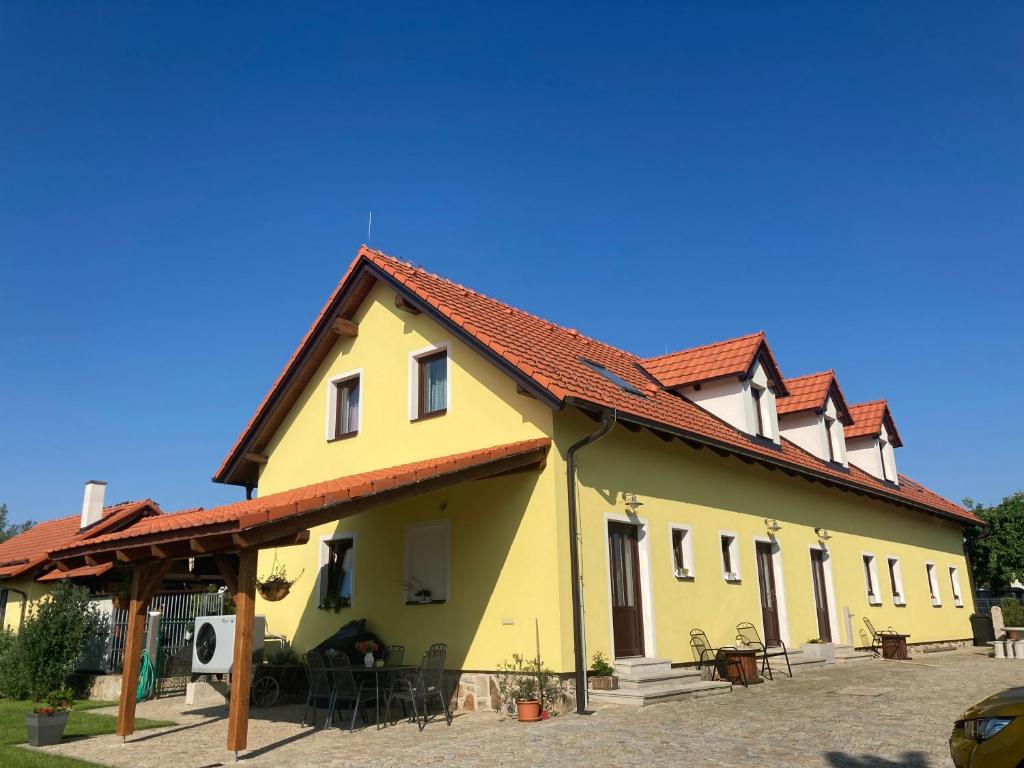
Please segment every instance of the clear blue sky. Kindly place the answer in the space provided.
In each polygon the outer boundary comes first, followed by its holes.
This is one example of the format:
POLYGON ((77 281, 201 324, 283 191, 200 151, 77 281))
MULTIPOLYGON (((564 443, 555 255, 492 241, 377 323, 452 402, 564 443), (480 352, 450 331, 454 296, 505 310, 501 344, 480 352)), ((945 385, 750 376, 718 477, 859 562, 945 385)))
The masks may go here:
POLYGON ((1024 7, 1019 4, 751 4, 566 6, 507 4, 500 15, 482 7, 359 3, 32 3, 0 4, 0 496, 18 520, 77 513, 84 479, 106 479, 109 501, 152 496, 168 509, 240 499, 243 491, 208 480, 362 241, 373 210, 372 245, 641 355, 655 354, 764 328, 786 376, 835 367, 849 401, 888 397, 906 445, 897 454, 900 470, 951 497, 995 501, 1024 485, 1022 311, 1024 196, 1024 7))

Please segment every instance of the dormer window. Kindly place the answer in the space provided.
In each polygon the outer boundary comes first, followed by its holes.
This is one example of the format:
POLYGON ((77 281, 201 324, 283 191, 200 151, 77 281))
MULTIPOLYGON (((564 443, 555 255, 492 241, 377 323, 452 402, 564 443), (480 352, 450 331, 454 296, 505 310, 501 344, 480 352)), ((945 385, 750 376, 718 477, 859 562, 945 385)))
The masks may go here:
POLYGON ((886 448, 888 444, 885 440, 879 439, 878 443, 879 451, 879 455, 882 477, 883 480, 891 482, 892 480, 889 473, 888 462, 886 454, 886 448))
POLYGON ((834 463, 838 461, 836 456, 835 445, 835 437, 834 432, 836 420, 826 416, 824 419, 828 460, 834 463))
POLYGON ((751 393, 753 398, 754 404, 755 422, 756 430, 755 434, 762 437, 771 437, 766 433, 765 426, 765 418, 763 410, 763 397, 764 389, 756 386, 751 386, 751 393))

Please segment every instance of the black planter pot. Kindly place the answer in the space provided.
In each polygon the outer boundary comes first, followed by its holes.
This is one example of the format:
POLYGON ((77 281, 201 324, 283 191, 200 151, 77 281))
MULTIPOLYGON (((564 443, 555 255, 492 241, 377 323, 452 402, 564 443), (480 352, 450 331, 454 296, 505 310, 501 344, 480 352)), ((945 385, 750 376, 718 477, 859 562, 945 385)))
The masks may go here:
POLYGON ((34 747, 54 745, 60 743, 68 720, 69 713, 65 711, 50 715, 29 713, 25 715, 28 732, 28 743, 34 747))

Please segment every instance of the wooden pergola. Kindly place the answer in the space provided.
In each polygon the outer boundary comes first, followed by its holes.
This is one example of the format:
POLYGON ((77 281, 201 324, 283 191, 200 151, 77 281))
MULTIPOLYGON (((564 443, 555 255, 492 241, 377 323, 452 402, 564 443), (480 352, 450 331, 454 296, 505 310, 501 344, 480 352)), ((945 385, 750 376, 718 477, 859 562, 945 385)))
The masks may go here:
MULTIPOLYGON (((177 513, 146 518, 130 528, 49 553, 60 570, 111 564, 132 569, 124 663, 116 733, 125 739, 134 732, 136 701, 145 623, 149 603, 175 561, 185 558, 211 558, 235 600, 236 614, 233 658, 236 662, 252 658, 258 552, 262 549, 293 546, 308 542, 310 528, 447 487, 486 478, 543 468, 551 440, 542 438, 363 473, 218 508, 177 513)), ((251 663, 237 663, 232 666, 227 742, 227 748, 236 753, 246 749, 252 672, 251 663)))

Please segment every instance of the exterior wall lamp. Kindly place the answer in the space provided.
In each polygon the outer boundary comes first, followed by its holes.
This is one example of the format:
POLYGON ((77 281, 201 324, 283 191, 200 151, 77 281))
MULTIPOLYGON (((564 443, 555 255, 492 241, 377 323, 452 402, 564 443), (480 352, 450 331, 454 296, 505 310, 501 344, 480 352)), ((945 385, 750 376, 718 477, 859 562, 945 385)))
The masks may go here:
POLYGON ((774 536, 782 527, 779 523, 777 519, 769 519, 765 518, 764 521, 768 532, 770 536, 774 536))
POLYGON ((831 537, 830 533, 826 528, 822 527, 816 527, 815 532, 822 547, 826 547, 826 543, 831 537))
POLYGON ((635 514, 638 508, 644 504, 638 500, 637 494, 631 493, 623 492, 623 501, 631 514, 635 514))

